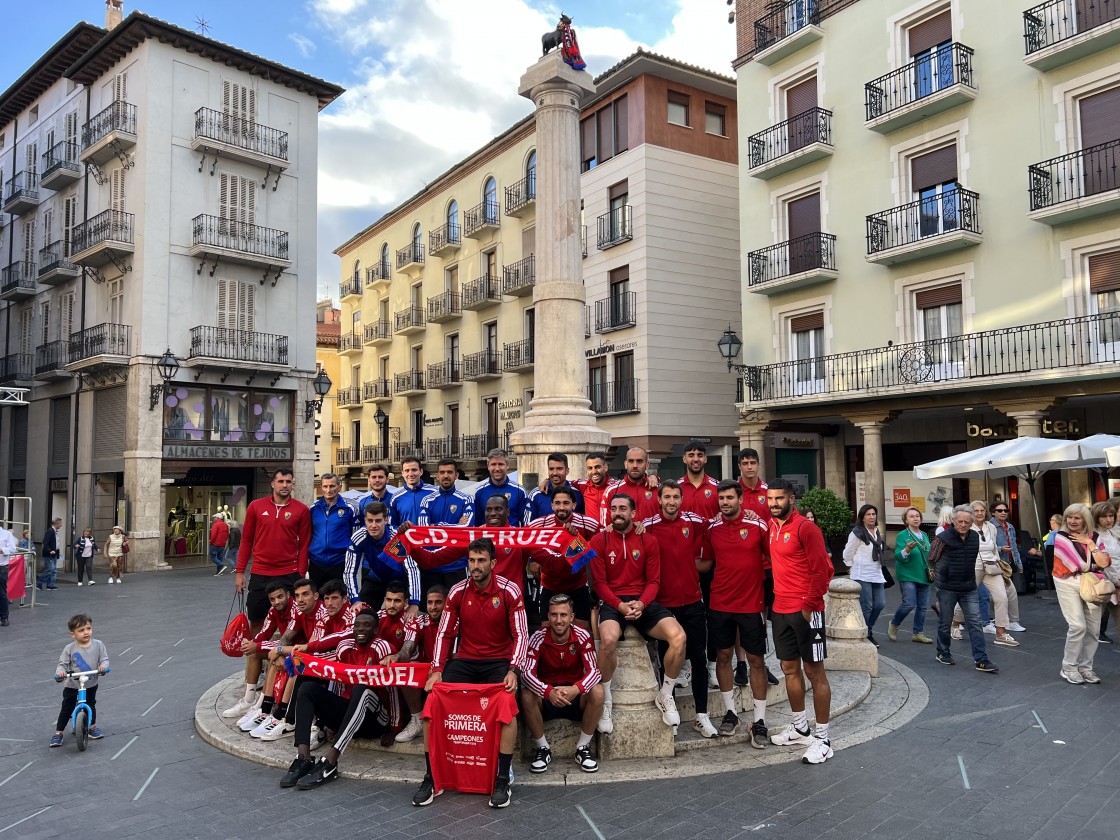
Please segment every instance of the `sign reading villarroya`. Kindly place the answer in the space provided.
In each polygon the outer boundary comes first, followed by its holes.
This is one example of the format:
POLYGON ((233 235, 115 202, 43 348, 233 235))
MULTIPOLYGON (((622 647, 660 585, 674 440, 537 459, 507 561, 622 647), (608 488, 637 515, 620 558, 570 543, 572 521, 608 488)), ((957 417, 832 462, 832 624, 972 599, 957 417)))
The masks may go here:
POLYGON ((234 460, 291 460, 291 446, 262 446, 227 444, 164 444, 163 449, 163 459, 234 460))

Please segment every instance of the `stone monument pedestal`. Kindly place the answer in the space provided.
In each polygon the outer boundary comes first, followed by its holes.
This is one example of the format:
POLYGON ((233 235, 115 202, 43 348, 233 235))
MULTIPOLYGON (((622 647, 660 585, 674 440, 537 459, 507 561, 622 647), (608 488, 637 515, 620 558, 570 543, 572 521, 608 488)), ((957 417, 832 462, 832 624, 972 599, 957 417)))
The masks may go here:
POLYGON ((825 630, 827 641, 826 669, 833 671, 866 671, 873 677, 878 677, 878 650, 867 638, 867 626, 863 617, 859 602, 861 587, 859 583, 843 576, 831 580, 825 599, 825 630))
POLYGON ((658 683, 644 639, 635 634, 634 638, 620 640, 617 645, 618 664, 612 680, 612 691, 614 731, 607 735, 600 735, 600 759, 611 760, 644 757, 669 757, 675 755, 674 731, 662 721, 661 713, 654 704, 658 683))

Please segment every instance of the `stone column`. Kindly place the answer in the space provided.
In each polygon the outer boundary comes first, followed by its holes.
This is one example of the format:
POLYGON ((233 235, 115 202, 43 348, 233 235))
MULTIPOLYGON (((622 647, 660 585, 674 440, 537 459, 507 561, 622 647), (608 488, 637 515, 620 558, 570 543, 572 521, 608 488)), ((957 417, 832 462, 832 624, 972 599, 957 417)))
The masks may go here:
POLYGON ((884 420, 872 420, 856 418, 851 421, 862 431, 863 437, 866 502, 872 504, 879 510, 881 520, 884 514, 883 506, 885 502, 882 451, 882 431, 886 424, 884 420))
POLYGON ((123 444, 125 494, 130 506, 127 527, 130 549, 126 564, 128 572, 171 569, 164 559, 164 518, 162 484, 162 409, 160 403, 150 410, 150 387, 160 381, 153 358, 137 356, 130 361, 127 383, 125 437, 123 444))
POLYGON ((573 458, 573 474, 579 474, 586 453, 606 449, 611 435, 597 427, 587 394, 587 370, 583 348, 585 297, 582 274, 580 159, 579 124, 581 97, 595 92, 591 78, 585 71, 575 71, 564 63, 558 51, 553 51, 529 68, 520 81, 519 94, 531 100, 536 108, 537 161, 536 190, 536 280, 534 290, 536 316, 534 397, 526 413, 524 426, 510 437, 520 472, 547 476, 547 455, 552 451, 563 451, 573 458))
MULTIPOLYGON (((1016 424, 1017 437, 1042 437, 1042 423, 1046 418, 1047 411, 1054 406, 1056 400, 1048 398, 1033 398, 990 403, 1016 424)), ((1041 484, 1036 484, 1033 494, 1031 488, 1025 480, 1019 480, 1018 485, 1019 522, 1037 538, 1048 531, 1048 514, 1045 506, 1041 484)))
MULTIPOLYGON (((740 413, 737 433, 739 440, 739 448, 754 448, 759 454, 759 474, 763 479, 775 477, 769 470, 768 455, 765 445, 765 431, 771 419, 769 412, 755 409, 743 409, 740 413)), ((733 456, 732 462, 731 477, 739 478, 737 451, 733 456)))
POLYGON ((617 645, 617 666, 611 682, 612 694, 614 730, 610 735, 600 735, 600 758, 608 760, 644 757, 673 756, 675 752, 674 733, 664 722, 653 701, 658 689, 658 683, 646 643, 637 633, 632 632, 630 637, 619 641, 617 645))

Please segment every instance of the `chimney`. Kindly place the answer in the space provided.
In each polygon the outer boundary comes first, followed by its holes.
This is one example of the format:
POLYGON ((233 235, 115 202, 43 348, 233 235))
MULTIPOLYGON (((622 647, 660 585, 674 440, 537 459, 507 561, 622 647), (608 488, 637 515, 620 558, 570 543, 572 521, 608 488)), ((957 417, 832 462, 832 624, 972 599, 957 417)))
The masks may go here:
POLYGON ((105 29, 111 30, 121 23, 123 15, 123 0, 106 0, 105 23, 105 29))

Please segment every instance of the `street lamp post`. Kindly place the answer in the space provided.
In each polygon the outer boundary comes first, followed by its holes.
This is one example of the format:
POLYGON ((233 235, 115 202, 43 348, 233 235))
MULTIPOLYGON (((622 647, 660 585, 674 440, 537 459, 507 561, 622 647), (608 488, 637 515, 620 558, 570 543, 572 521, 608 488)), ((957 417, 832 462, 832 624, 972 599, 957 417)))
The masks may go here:
POLYGON ((374 415, 374 419, 379 429, 381 445, 382 460, 388 461, 388 423, 389 417, 379 405, 374 415))
POLYGON ((718 350, 727 362, 729 372, 735 370, 741 374, 745 372, 747 365, 733 362, 733 359, 738 356, 742 348, 743 343, 729 324, 717 343, 718 350))
POLYGON ((150 393, 150 402, 149 411, 153 410, 159 404, 161 397, 167 393, 172 380, 180 368, 179 362, 169 347, 155 366, 162 381, 151 386, 150 393))
POLYGON ((305 402, 305 423, 309 423, 321 409, 326 395, 330 390, 332 383, 324 369, 320 369, 313 381, 313 388, 318 398, 317 400, 309 400, 305 402))

